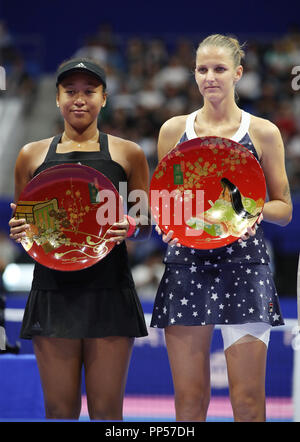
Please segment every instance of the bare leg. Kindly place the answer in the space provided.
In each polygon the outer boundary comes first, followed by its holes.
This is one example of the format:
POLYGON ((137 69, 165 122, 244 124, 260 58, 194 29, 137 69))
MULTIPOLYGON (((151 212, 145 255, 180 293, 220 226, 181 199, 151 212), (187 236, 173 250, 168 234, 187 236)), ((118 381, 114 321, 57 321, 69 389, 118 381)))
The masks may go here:
POLYGON ((211 339, 214 325, 208 325, 206 326, 170 326, 165 329, 165 334, 168 353, 172 374, 175 392, 176 421, 205 421, 210 398, 210 358, 209 358, 211 339))
POLYGON ((84 357, 85 377, 88 407, 90 418, 98 420, 122 420, 123 400, 131 353, 134 339, 125 337, 106 337, 108 338, 84 339, 84 357))
POLYGON ((45 403, 46 417, 50 419, 78 419, 80 414, 81 406, 81 377, 82 355, 82 342, 79 340, 52 338, 37 336, 33 338, 34 349, 40 374, 44 396, 45 403))
POLYGON ((255 422, 256 421, 265 421, 266 417, 265 410, 265 379, 266 365, 267 347, 264 342, 250 335, 247 335, 226 349, 225 353, 227 364, 230 394, 231 402, 235 421, 255 422))

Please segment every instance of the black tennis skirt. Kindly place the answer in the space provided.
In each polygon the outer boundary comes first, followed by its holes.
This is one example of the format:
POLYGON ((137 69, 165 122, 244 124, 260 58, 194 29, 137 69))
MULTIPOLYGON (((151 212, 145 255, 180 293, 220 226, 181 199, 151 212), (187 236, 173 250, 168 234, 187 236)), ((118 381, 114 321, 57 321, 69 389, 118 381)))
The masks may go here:
POLYGON ((34 336, 40 336, 77 339, 88 338, 100 338, 112 336, 140 337, 148 335, 143 312, 136 290, 132 287, 124 288, 102 288, 87 291, 82 289, 65 291, 53 290, 38 290, 32 289, 29 295, 25 309, 20 335, 24 339, 30 339, 34 336))

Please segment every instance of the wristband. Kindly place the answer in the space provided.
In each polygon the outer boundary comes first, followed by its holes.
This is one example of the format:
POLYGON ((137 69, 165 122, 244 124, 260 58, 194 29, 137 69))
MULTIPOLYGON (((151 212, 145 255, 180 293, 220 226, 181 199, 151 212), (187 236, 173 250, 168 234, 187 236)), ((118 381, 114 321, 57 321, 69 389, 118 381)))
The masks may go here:
POLYGON ((129 223, 129 229, 128 229, 126 237, 130 237, 134 234, 136 227, 136 223, 134 219, 133 217, 132 219, 132 217, 128 215, 124 215, 127 219, 129 223))
POLYGON ((137 227, 135 230, 134 234, 133 235, 134 239, 135 238, 139 235, 140 229, 140 227, 137 227))

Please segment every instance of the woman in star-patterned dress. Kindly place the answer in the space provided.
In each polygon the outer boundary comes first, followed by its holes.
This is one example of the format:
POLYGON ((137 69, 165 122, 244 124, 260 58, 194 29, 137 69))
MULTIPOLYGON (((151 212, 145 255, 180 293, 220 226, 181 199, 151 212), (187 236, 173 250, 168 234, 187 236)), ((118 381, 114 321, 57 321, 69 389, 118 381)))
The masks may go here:
MULTIPOLYGON (((165 328, 166 343, 174 382, 176 415, 177 420, 205 420, 210 396, 210 380, 209 355, 211 338, 215 324, 221 324, 228 374, 230 395, 235 421, 265 421, 265 368, 268 343, 271 327, 284 324, 277 295, 269 264, 270 260, 264 239, 262 226, 248 228, 241 239, 228 246, 210 250, 201 250, 179 246, 171 231, 162 239, 169 243, 164 260, 166 267, 154 304, 151 326, 165 328)), ((292 206, 284 161, 284 147, 279 130, 273 123, 245 112, 238 107, 235 101, 235 85, 242 75, 241 59, 244 54, 237 40, 226 36, 212 35, 199 44, 196 57, 195 78, 204 102, 203 107, 191 114, 172 118, 163 125, 159 134, 158 155, 159 161, 180 142, 203 136, 219 136, 229 138, 243 145, 251 151, 260 162, 266 178, 268 197, 260 219, 283 226, 291 222, 292 206)))

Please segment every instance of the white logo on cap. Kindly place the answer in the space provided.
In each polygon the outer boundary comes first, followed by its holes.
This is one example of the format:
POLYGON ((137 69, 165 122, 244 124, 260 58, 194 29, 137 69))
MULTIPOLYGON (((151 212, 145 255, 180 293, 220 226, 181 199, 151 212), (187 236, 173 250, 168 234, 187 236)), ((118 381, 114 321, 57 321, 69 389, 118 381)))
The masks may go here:
POLYGON ((77 67, 86 68, 85 64, 83 64, 82 62, 78 64, 74 67, 77 67))

